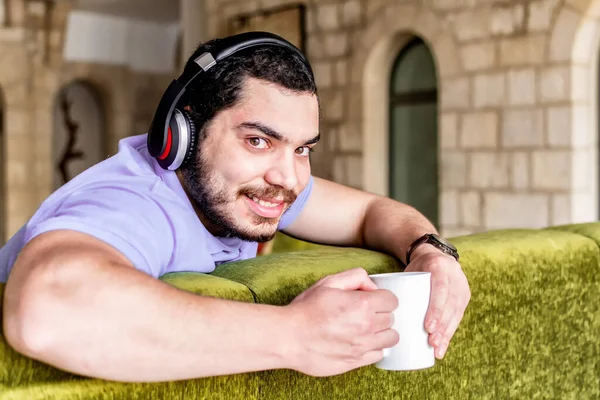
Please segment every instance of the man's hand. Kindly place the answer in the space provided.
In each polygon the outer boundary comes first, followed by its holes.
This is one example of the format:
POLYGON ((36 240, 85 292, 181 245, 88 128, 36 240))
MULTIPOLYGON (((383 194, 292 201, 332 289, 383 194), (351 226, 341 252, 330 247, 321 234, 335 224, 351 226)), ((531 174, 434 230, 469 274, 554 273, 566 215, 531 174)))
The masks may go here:
POLYGON ((467 279, 461 268, 460 264, 451 256, 445 254, 430 245, 425 244, 418 247, 413 254, 410 263, 404 271, 409 272, 420 271, 431 272, 431 294, 429 307, 425 319, 425 328, 430 335, 429 339, 430 343, 435 349, 435 354, 438 359, 442 359, 455 332, 463 316, 470 299, 471 295, 467 279))
POLYGON ((292 301, 288 307, 296 321, 296 342, 300 346, 295 349, 293 368, 303 373, 314 376, 326 376, 340 374, 356 368, 375 363, 382 359, 383 355, 382 349, 394 346, 399 340, 398 332, 391 329, 393 322, 392 311, 398 307, 398 300, 391 292, 377 288, 364 269, 357 268, 323 278, 292 301))

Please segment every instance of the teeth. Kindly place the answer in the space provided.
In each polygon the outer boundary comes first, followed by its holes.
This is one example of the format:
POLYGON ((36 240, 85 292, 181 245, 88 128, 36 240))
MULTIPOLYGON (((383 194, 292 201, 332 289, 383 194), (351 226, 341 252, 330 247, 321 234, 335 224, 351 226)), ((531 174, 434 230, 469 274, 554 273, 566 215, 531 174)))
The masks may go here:
POLYGON ((277 203, 273 203, 261 200, 256 197, 252 197, 252 200, 262 206, 269 207, 274 207, 278 205, 277 203))

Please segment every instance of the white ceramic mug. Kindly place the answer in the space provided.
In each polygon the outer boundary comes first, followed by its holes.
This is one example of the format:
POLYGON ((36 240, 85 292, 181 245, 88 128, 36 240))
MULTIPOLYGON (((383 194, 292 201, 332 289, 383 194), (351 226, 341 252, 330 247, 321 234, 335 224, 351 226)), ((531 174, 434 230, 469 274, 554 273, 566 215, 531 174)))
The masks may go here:
POLYGON ((391 291, 398 299, 399 306, 393 311, 394 319, 393 327, 399 334, 399 343, 392 348, 384 349, 384 358, 376 364, 378 368, 397 371, 422 369, 432 367, 435 363, 434 349, 429 343, 429 335, 425 329, 425 317, 429 304, 431 289, 431 274, 427 272, 400 272, 392 273, 369 275, 379 289, 385 289, 391 291))

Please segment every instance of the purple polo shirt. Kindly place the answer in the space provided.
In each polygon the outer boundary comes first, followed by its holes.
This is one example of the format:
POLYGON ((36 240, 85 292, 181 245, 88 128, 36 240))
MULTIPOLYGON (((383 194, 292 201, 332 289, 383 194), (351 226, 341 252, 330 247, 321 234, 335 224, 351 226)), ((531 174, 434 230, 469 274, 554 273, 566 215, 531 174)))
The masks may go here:
MULTIPOLYGON (((218 264, 256 257, 257 243, 244 241, 240 239, 215 237, 208 232, 197 216, 175 173, 162 169, 148 153, 145 134, 122 139, 119 143, 118 153, 83 172, 58 189, 43 202, 31 218, 0 250, 0 282, 5 282, 17 256, 24 245, 39 234, 58 229, 71 229, 91 235, 113 246, 129 259, 136 268, 154 277, 158 277, 169 272, 188 271, 211 273, 218 264)), ((311 176, 309 183, 289 209, 283 215, 278 228, 283 229, 291 224, 299 214, 312 190, 313 180, 311 176)))

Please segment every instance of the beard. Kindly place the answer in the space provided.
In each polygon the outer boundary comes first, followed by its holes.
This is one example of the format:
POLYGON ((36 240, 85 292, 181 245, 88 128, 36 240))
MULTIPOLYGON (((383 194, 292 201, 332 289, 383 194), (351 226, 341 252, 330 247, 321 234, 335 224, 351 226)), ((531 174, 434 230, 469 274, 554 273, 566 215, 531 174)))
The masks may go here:
POLYGON ((250 221, 239 219, 234 215, 235 203, 244 197, 271 198, 283 197, 283 202, 289 207, 295 200, 297 196, 294 192, 277 186, 270 185, 261 187, 246 185, 233 192, 226 187, 226 185, 204 158, 200 151, 197 156, 180 169, 188 193, 197 208, 206 219, 216 227, 219 232, 219 236, 230 237, 236 237, 246 241, 259 242, 266 242, 274 238, 280 218, 268 218, 253 213, 250 221))

